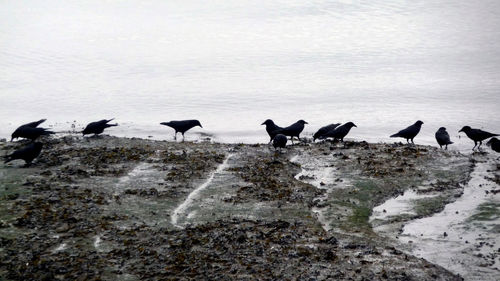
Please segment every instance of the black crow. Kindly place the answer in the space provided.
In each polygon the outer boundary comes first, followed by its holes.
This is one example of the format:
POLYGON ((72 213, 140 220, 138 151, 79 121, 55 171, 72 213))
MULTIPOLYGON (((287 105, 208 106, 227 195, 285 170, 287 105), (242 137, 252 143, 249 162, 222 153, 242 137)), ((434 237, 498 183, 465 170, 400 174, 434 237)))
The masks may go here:
POLYGON ((104 119, 99 121, 89 123, 82 132, 83 135, 90 134, 98 135, 99 134, 103 133, 104 129, 114 126, 118 126, 118 124, 109 124, 107 123, 115 119, 113 118, 108 120, 104 119))
POLYGON ((22 137, 19 135, 23 133, 21 132, 23 129, 23 128, 27 127, 34 128, 38 127, 39 125, 45 121, 46 121, 46 119, 42 119, 40 120, 24 124, 20 126, 12 133, 11 138, 11 140, 12 142, 15 138, 22 137))
POLYGON ((198 120, 180 120, 182 121, 177 121, 163 122, 159 124, 163 125, 168 126, 174 129, 175 131, 174 139, 176 140, 176 136, 179 131, 182 135, 184 141, 184 133, 190 129, 196 126, 203 128, 201 124, 198 120))
POLYGON ((24 125, 15 130, 11 137, 11 141, 15 139, 16 138, 24 138, 29 139, 33 141, 35 140, 42 135, 47 135, 54 134, 56 133, 48 130, 49 129, 35 127, 25 126, 24 125))
POLYGON ((270 142, 272 141, 278 132, 279 131, 283 129, 282 127, 276 125, 271 119, 267 119, 266 121, 261 124, 262 125, 266 125, 266 130, 268 134, 270 137, 270 142))
POLYGON ((337 138, 338 139, 342 142, 343 142, 344 137, 348 134, 352 127, 358 127, 352 122, 348 122, 346 123, 333 129, 319 137, 322 139, 330 138, 328 137, 334 138, 334 142, 337 138))
POLYGON ((33 160, 34 159, 39 155, 42 149, 42 143, 38 142, 32 142, 22 148, 17 150, 10 154, 6 156, 4 156, 5 160, 4 162, 7 163, 14 160, 18 159, 22 159, 26 162, 26 166, 29 166, 33 160))
POLYGON ((309 124, 307 122, 303 120, 300 120, 289 126, 277 131, 277 133, 282 134, 286 136, 290 136, 293 144, 293 137, 297 137, 300 142, 300 138, 299 136, 302 131, 303 131, 304 127, 305 124, 309 124))
POLYGON ((499 136, 498 134, 494 134, 489 132, 483 131, 479 129, 473 129, 469 126, 465 126, 458 132, 464 132, 468 137, 474 141, 475 145, 472 149, 473 151, 476 147, 478 142, 479 142, 478 150, 479 149, 481 145, 483 140, 490 138, 490 137, 499 136))
POLYGON ((451 140, 450 142, 450 137, 445 127, 440 127, 436 133, 435 132, 435 137, 437 141, 440 146, 441 149, 443 145, 445 145, 445 149, 447 149, 447 145, 452 144, 454 143, 451 140))
POLYGON ((287 141, 287 137, 285 135, 281 134, 277 134, 273 139, 273 146, 276 150, 277 147, 281 153, 281 148, 285 148, 286 146, 287 141))
POLYGON ((414 137, 418 134, 421 128, 422 124, 425 124, 421 121, 419 120, 412 125, 402 130, 397 133, 390 136, 391 137, 398 137, 405 138, 407 141, 408 144, 410 139, 414 145, 414 140, 413 142, 414 137))
POLYGON ((500 140, 494 137, 490 139, 487 143, 487 145, 489 145, 492 149, 493 150, 499 153, 500 153, 500 140))
POLYGON ((317 139, 322 137, 322 136, 330 131, 334 130, 336 128, 340 125, 340 123, 336 123, 334 124, 330 124, 326 126, 320 128, 313 136, 313 142, 317 139))

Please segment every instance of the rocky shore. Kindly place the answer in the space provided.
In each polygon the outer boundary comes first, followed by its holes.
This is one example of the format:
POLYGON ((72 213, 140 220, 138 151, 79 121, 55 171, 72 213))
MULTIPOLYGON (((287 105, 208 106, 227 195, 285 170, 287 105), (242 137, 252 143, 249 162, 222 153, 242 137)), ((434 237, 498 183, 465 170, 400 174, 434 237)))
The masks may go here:
MULTIPOLYGON (((33 166, 21 169, 22 163, 0 164, 0 279, 11 280, 352 280, 463 280, 458 276, 441 267, 401 251, 388 239, 374 232, 369 218, 374 207, 410 189, 417 189, 418 193, 435 192, 440 194, 439 199, 420 201, 415 214, 398 220, 430 216, 460 197, 474 165, 470 158, 459 153, 428 147, 397 144, 371 144, 364 142, 347 142, 343 144, 311 143, 289 146, 283 154, 276 153, 268 145, 222 144, 206 141, 181 143, 110 137, 86 138, 68 136, 60 138, 46 138, 43 152, 33 166)), ((1 142, 0 147, 2 155, 16 148, 20 144, 1 142)))

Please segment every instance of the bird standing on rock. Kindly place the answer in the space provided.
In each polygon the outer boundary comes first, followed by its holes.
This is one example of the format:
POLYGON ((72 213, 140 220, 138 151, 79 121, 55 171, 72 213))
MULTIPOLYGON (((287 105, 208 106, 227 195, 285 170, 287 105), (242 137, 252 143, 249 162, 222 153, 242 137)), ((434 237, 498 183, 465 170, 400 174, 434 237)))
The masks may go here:
POLYGON ((11 137, 11 141, 12 141, 17 138, 24 138, 31 139, 32 141, 39 137, 39 136, 44 135, 54 134, 54 132, 47 130, 49 129, 41 128, 37 128, 40 124, 47 120, 46 119, 42 119, 40 120, 21 125, 12 133, 11 137))
POLYGON ((452 143, 454 142, 450 141, 450 137, 445 127, 440 127, 436 133, 435 132, 435 137, 437 141, 440 146, 441 149, 444 144, 445 146, 445 150, 447 150, 447 145, 450 144, 454 144, 452 143))
POLYGON ((89 123, 82 132, 83 135, 90 134, 98 135, 99 134, 103 133, 104 129, 114 126, 118 126, 118 124, 107 124, 111 121, 115 119, 113 118, 108 120, 104 119, 99 121, 89 123))
POLYGON ((278 131, 277 132, 277 133, 282 134, 286 136, 290 136, 293 144, 293 138, 296 137, 297 137, 300 142, 300 138, 299 136, 302 131, 303 131, 305 124, 309 124, 307 122, 303 120, 299 120, 293 124, 278 131))
POLYGON ((198 120, 179 120, 181 121, 177 121, 163 122, 159 124, 163 125, 168 126, 174 129, 175 131, 174 139, 176 140, 176 136, 178 132, 181 132, 184 141, 184 133, 190 129, 196 126, 203 128, 201 124, 198 120))
POLYGON ((10 154, 6 156, 4 156, 5 160, 4 163, 8 163, 9 162, 17 159, 21 159, 25 161, 26 162, 25 167, 29 166, 36 157, 38 157, 42 149, 43 145, 42 143, 38 142, 32 142, 22 148, 17 150, 10 154))
POLYGON ((271 119, 267 119, 266 121, 261 124, 262 125, 266 125, 266 130, 268 134, 270 137, 270 142, 273 141, 274 137, 278 134, 279 131, 283 129, 282 127, 276 125, 271 119))
POLYGON ((319 137, 321 139, 325 139, 330 137, 335 139, 334 140, 334 141, 338 139, 342 142, 343 142, 344 137, 349 133, 352 127, 358 127, 352 122, 348 122, 344 124, 333 129, 319 137))
POLYGON ((277 147, 279 150, 279 152, 281 152, 281 148, 285 148, 286 146, 287 141, 287 137, 285 135, 281 134, 278 134, 274 137, 273 142, 273 146, 276 150, 277 147))
POLYGON ((414 141, 413 140, 420 131, 421 129, 422 124, 425 124, 421 121, 419 120, 412 125, 402 130, 397 133, 390 136, 391 137, 398 137, 405 138, 407 141, 408 144, 410 139, 413 144, 414 144, 414 141))
POLYGON ((320 128, 313 136, 313 142, 317 139, 322 137, 322 136, 330 131, 334 130, 336 128, 341 124, 339 123, 333 123, 335 124, 330 124, 326 126, 320 128))
POLYGON ((487 139, 491 137, 498 136, 498 134, 495 134, 478 129, 474 129, 469 126, 465 126, 458 132, 464 132, 469 138, 473 140, 475 144, 473 148, 472 149, 473 151, 476 147, 478 142, 479 142, 479 144, 478 148, 479 150, 483 140, 487 139))

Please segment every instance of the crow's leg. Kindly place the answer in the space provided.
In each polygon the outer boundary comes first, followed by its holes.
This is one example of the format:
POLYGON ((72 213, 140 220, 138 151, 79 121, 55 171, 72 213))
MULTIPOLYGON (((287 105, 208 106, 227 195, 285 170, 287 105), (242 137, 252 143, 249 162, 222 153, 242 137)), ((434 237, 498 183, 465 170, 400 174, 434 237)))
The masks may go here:
POLYGON ((174 134, 174 140, 176 140, 176 136, 178 132, 176 131, 174 134))
POLYGON ((474 141, 475 144, 473 148, 472 149, 474 152, 474 148, 475 149, 477 145, 477 141, 474 141))
POLYGON ((185 138, 184 133, 182 133, 182 140, 184 143, 185 138))

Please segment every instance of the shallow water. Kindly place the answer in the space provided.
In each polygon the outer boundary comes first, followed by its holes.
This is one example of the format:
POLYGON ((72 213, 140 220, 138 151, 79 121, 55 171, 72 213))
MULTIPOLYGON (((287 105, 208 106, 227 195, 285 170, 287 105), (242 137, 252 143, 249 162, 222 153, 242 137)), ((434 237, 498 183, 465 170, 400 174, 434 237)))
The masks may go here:
POLYGON ((441 195, 433 194, 420 195, 410 189, 402 195, 391 199, 374 208, 370 221, 375 224, 375 230, 391 239, 395 237, 401 243, 400 247, 413 254, 461 275, 466 280, 497 280, 500 273, 500 258, 498 254, 500 247, 499 228, 500 194, 490 191, 499 189, 498 184, 491 180, 497 170, 495 159, 476 156, 478 161, 469 181, 464 187, 464 192, 456 201, 445 206, 444 210, 431 216, 408 221, 404 219, 405 214, 415 215, 415 207, 417 200, 441 195), (396 220, 394 224, 389 223, 392 219, 399 217, 404 220, 396 220), (401 232, 398 227, 402 226, 401 232))
MULTIPOLYGON (((158 124, 163 121, 193 118, 200 119, 204 128, 192 130, 214 135, 214 140, 228 142, 266 142, 267 136, 261 123, 270 117, 283 127, 300 119, 308 121, 304 134, 310 134, 327 123, 353 121, 358 125, 349 136, 370 141, 392 141, 388 136, 420 119, 425 123, 416 143, 434 144, 434 131, 445 125, 456 144, 451 148, 472 147, 470 140, 458 139, 458 130, 465 124, 500 133, 497 117, 500 100, 500 49, 496 47, 500 39, 500 2, 493 0, 384 1, 326 0, 308 1, 138 1, 31 1, 4 1, 0 14, 0 93, 2 104, 0 115, 0 137, 7 137, 20 124, 42 118, 57 131, 69 131, 74 121, 78 130, 90 121, 115 117, 120 126, 109 130, 112 135, 172 139, 173 131, 158 124)), ((187 134, 188 139, 200 138, 197 134, 187 134)))

